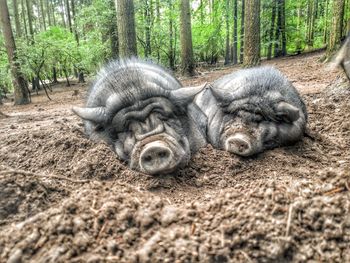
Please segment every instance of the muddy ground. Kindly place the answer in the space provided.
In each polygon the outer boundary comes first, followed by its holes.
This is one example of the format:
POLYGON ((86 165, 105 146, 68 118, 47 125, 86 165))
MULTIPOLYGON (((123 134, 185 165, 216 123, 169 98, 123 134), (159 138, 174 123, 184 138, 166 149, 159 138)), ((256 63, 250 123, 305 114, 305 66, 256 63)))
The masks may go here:
MULTIPOLYGON (((305 55, 274 60, 262 63, 273 65, 285 73, 298 89, 306 103, 309 114, 308 132, 304 139, 295 145, 271 150, 252 158, 241 158, 207 146, 194 156, 186 168, 168 176, 154 177, 131 171, 124 164, 117 160, 107 146, 89 141, 84 135, 81 121, 69 111, 72 105, 82 104, 88 85, 75 85, 71 87, 55 86, 49 102, 43 94, 33 96, 31 105, 12 107, 10 100, 0 107, 0 205, 0 262, 224 262, 350 262, 350 87, 341 71, 329 71, 319 60, 323 53, 305 55)), ((194 85, 212 81, 222 75, 238 69, 238 67, 199 68, 200 77, 182 80, 185 85, 194 85)))

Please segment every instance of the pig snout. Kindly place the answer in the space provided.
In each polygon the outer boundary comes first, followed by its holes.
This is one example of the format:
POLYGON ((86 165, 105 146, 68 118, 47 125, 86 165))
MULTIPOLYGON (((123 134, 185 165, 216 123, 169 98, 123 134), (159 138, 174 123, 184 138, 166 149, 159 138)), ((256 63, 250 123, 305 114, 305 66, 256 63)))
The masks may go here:
POLYGON ((249 137, 249 136, 242 133, 237 133, 227 138, 225 142, 225 150, 232 153, 242 156, 250 156, 250 155, 254 154, 254 148, 252 142, 252 138, 249 137))
POLYGON ((176 169, 177 163, 175 160, 175 155, 172 149, 168 145, 163 142, 159 141, 155 141, 145 145, 140 155, 139 164, 142 170, 147 173, 152 175, 156 174, 167 173, 176 169))

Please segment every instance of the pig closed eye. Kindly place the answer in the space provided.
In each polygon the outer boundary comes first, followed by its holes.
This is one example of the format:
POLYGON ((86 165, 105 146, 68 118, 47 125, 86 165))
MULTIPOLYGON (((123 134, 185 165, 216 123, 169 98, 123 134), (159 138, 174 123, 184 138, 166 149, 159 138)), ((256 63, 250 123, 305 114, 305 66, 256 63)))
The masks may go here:
POLYGON ((101 125, 97 125, 94 130, 97 132, 101 132, 105 131, 105 128, 101 125))

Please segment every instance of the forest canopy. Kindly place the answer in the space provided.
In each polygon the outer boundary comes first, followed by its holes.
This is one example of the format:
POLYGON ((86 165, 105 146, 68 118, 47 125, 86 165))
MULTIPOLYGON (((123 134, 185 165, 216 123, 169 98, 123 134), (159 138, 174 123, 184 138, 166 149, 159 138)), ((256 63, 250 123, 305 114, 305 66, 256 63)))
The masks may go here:
MULTIPOLYGON (((24 78, 32 83, 32 88, 39 88, 49 82, 56 82, 58 78, 66 78, 69 84, 69 77, 74 75, 83 81, 86 74, 94 75, 101 65, 112 59, 119 57, 119 50, 122 39, 118 36, 118 16, 116 10, 116 0, 8 0, 7 3, 17 50, 16 55, 24 78)), ((191 0, 190 7, 193 54, 194 63, 215 64, 222 60, 227 64, 243 63, 244 36, 245 32, 244 17, 245 6, 251 2, 260 7, 260 14, 249 14, 259 18, 259 29, 260 43, 257 43, 259 49, 260 57, 268 59, 289 54, 296 54, 315 49, 326 47, 331 38, 335 16, 341 16, 340 32, 336 37, 343 39, 349 30, 350 24, 350 0, 264 0, 260 1, 244 0, 191 0), (341 5, 342 13, 335 12, 337 6, 341 5)), ((180 12, 182 0, 133 0, 135 20, 137 55, 143 58, 149 58, 174 70, 178 69, 181 62, 180 12)), ((0 34, 0 94, 12 90, 11 69, 6 52, 3 34, 0 34)))

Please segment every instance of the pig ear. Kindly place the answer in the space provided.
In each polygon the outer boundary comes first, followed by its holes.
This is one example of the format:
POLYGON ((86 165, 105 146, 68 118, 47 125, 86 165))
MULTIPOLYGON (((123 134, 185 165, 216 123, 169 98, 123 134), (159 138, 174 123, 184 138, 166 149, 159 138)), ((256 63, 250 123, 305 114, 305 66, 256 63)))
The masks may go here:
POLYGON ((286 102, 282 101, 283 102, 279 102, 276 107, 277 116, 281 117, 284 121, 289 122, 293 122, 299 119, 300 115, 299 110, 298 108, 286 102))
POLYGON ((184 87, 176 90, 172 90, 170 93, 170 98, 175 100, 181 103, 183 103, 187 104, 191 102, 197 94, 203 90, 207 85, 207 83, 204 84, 200 86, 190 87, 184 87))
POLYGON ((103 107, 87 108, 78 107, 74 107, 73 106, 72 111, 81 118, 85 120, 88 120, 96 123, 100 123, 105 121, 107 116, 106 110, 107 109, 103 107))

